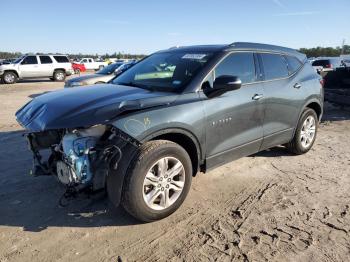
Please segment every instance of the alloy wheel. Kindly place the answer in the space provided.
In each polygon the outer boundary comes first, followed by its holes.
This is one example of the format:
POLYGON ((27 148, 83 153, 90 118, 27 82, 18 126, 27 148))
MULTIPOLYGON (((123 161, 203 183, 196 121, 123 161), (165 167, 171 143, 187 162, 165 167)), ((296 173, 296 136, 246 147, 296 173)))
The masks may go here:
POLYGON ((15 79, 15 76, 12 74, 6 74, 4 77, 4 81, 7 83, 14 83, 15 79))
POLYGON ((160 159, 150 168, 145 177, 143 184, 143 198, 145 202, 148 207, 154 210, 162 210, 167 208, 174 204, 175 202, 180 196, 184 188, 185 182, 185 170, 183 164, 177 158, 171 157, 165 157, 160 159))
POLYGON ((313 142, 315 137, 316 131, 316 122, 315 118, 311 115, 307 117, 304 122, 301 129, 301 133, 300 138, 301 144, 304 148, 308 148, 313 142))

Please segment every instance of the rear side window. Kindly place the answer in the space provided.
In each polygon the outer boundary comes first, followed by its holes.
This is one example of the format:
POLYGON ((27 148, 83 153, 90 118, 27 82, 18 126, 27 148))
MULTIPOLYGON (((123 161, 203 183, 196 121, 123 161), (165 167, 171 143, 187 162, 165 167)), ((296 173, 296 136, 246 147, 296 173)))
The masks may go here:
POLYGON ((50 57, 48 56, 39 56, 40 58, 41 64, 48 64, 52 63, 52 61, 50 57))
POLYGON ((254 58, 253 53, 233 53, 228 56, 218 65, 214 71, 215 75, 214 79, 220 76, 225 75, 237 76, 241 79, 242 83, 250 83, 256 81, 255 73, 255 69, 254 58))
POLYGON ((313 62, 312 65, 313 66, 320 66, 325 67, 329 65, 330 63, 330 61, 328 60, 317 60, 313 62))
POLYGON ((281 55, 277 54, 271 54, 263 53, 261 54, 260 54, 262 59, 265 77, 265 80, 270 80, 288 77, 289 75, 287 65, 285 60, 281 55))
POLYGON ((22 62, 21 64, 28 64, 26 65, 31 64, 38 64, 37 57, 35 56, 27 56, 22 62))
POLYGON ((290 56, 285 56, 286 59, 288 64, 289 74, 291 75, 295 73, 295 72, 299 70, 299 69, 302 65, 302 64, 296 57, 290 56))
POLYGON ((65 56, 54 56, 54 59, 59 63, 69 63, 69 61, 67 57, 65 56))

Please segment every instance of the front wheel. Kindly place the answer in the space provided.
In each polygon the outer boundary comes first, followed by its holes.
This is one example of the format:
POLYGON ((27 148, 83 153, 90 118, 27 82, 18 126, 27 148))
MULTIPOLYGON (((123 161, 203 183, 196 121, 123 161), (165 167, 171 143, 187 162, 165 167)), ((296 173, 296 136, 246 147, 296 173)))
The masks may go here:
POLYGON ((178 209, 185 199, 189 191, 192 178, 192 164, 189 156, 185 150, 177 144, 166 140, 159 140, 149 142, 143 145, 129 168, 124 184, 123 191, 122 204, 126 211, 139 220, 146 222, 158 220, 167 217, 178 209))
POLYGON ((18 79, 16 74, 15 73, 10 71, 11 72, 5 72, 2 77, 2 82, 5 84, 12 84, 16 83, 18 79))
POLYGON ((316 113, 313 109, 307 108, 303 112, 298 123, 296 131, 292 141, 287 144, 287 148, 294 154, 303 154, 309 151, 313 145, 315 140, 318 129, 318 118, 316 113))

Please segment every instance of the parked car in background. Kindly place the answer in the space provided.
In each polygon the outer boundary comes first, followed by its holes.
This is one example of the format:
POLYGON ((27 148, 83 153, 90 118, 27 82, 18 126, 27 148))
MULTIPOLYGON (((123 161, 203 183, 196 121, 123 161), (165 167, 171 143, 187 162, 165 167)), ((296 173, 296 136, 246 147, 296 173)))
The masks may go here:
POLYGON ((319 72, 327 72, 332 71, 337 69, 335 68, 343 67, 342 62, 342 60, 338 57, 326 57, 322 58, 317 58, 313 63, 312 61, 312 66, 319 72))
POLYGON ((130 214, 143 221, 153 221, 168 216, 180 207, 189 192, 192 178, 199 171, 205 172, 215 167, 239 158, 279 145, 285 145, 293 154, 303 154, 309 151, 314 144, 323 110, 323 89, 320 76, 314 72, 305 55, 291 49, 275 46, 250 43, 234 43, 229 45, 195 46, 164 50, 148 56, 114 79, 109 84, 53 91, 35 98, 16 113, 17 121, 25 128, 29 145, 34 154, 34 175, 55 175, 67 188, 67 195, 107 188, 108 195, 113 204, 117 206, 121 203, 130 214), (48 162, 40 156, 40 150, 52 151, 48 162))
POLYGON ((85 75, 77 77, 67 80, 65 84, 65 88, 88 85, 107 83, 108 82, 116 76, 120 74, 128 69, 133 65, 135 64, 134 62, 131 62, 127 63, 117 63, 111 64, 103 68, 95 73, 96 74, 85 75))
POLYGON ((344 66, 348 68, 350 68, 350 59, 344 59, 343 62, 344 66))
POLYGON ((0 61, 0 65, 3 64, 9 64, 13 63, 16 59, 1 59, 0 61))
POLYGON ((64 55, 25 55, 15 60, 12 64, 4 64, 0 66, 0 76, 3 83, 7 84, 11 84, 16 83, 19 79, 38 78, 49 78, 55 81, 65 81, 66 76, 70 75, 74 73, 72 65, 69 61, 68 57, 64 55))
POLYGON ((97 61, 92 58, 83 58, 77 63, 84 65, 87 70, 99 70, 108 65, 108 63, 103 61, 97 61))
POLYGON ((307 59, 310 64, 311 64, 317 59, 314 57, 310 57, 307 59))
POLYGON ((85 72, 86 70, 85 66, 83 65, 85 64, 79 64, 74 62, 72 63, 72 67, 73 69, 75 74, 80 74, 81 72, 85 72))

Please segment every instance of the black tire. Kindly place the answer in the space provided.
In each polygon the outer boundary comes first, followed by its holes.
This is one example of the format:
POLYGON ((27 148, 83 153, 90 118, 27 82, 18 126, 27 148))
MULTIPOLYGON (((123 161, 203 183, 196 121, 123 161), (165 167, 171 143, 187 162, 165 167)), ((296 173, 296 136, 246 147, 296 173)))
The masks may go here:
POLYGON ((65 71, 61 70, 55 70, 53 76, 53 80, 59 82, 63 82, 65 80, 66 76, 66 75, 65 71))
POLYGON ((192 164, 189 156, 183 148, 177 144, 166 140, 149 141, 143 145, 142 145, 128 169, 123 188, 122 197, 122 205, 126 211, 137 219, 144 222, 149 222, 161 219, 167 217, 178 209, 185 199, 190 189, 192 177, 192 164), (180 161, 183 166, 185 181, 182 191, 175 202, 167 208, 160 210, 153 209, 149 207, 144 199, 144 182, 146 174, 153 165, 160 159, 165 157, 173 157, 180 161))
POLYGON ((286 146, 289 151, 293 153, 298 155, 303 154, 309 151, 312 147, 316 139, 318 128, 318 118, 316 113, 313 109, 307 108, 303 111, 303 112, 300 118, 293 138, 286 146), (311 142, 307 146, 303 146, 302 141, 302 134, 303 125, 305 121, 308 117, 310 117, 314 118, 315 122, 315 133, 311 142))
POLYGON ((17 82, 18 78, 16 74, 16 73, 9 71, 10 72, 5 72, 2 77, 2 83, 7 84, 13 84, 17 82))

